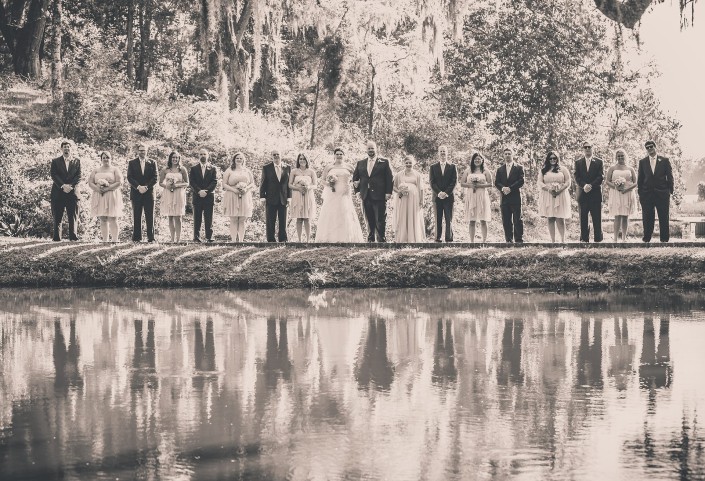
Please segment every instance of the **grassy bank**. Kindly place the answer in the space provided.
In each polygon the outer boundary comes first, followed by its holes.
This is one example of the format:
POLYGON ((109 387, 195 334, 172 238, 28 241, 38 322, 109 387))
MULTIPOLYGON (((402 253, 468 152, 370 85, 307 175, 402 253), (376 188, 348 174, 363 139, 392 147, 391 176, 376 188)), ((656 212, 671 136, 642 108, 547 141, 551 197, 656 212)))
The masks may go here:
POLYGON ((510 248, 499 246, 482 247, 433 245, 417 247, 322 246, 304 247, 293 245, 282 247, 267 245, 185 245, 62 243, 35 241, 0 241, 0 286, 55 286, 224 287, 258 289, 264 288, 325 287, 517 287, 582 288, 651 287, 668 286, 686 288, 705 288, 705 250, 697 244, 634 246, 573 246, 555 247, 532 245, 510 248))

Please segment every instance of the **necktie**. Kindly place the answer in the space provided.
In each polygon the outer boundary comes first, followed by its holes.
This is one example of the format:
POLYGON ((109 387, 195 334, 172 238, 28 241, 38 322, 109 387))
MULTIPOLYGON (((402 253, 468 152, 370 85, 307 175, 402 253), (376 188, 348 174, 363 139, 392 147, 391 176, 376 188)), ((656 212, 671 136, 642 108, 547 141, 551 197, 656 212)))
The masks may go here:
POLYGON ((141 168, 142 174, 143 176, 145 172, 145 163, 147 162, 143 161, 140 161, 141 168))
POLYGON ((281 167, 275 165, 276 174, 279 181, 280 179, 281 181, 281 167))
POLYGON ((444 175, 445 167, 445 163, 441 163, 440 166, 441 167, 441 171, 442 175, 444 175))
POLYGON ((375 162, 375 160, 369 160, 368 163, 368 176, 371 176, 371 173, 374 168, 375 162))

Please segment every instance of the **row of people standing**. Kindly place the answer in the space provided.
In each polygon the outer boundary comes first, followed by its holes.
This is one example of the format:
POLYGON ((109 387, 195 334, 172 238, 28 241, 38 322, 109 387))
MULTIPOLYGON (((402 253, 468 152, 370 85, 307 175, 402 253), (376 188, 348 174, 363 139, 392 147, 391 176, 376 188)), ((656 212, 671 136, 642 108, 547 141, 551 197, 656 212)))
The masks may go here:
MULTIPOLYGON (((368 158, 353 166, 344 162, 344 151, 336 148, 334 162, 324 169, 323 205, 318 219, 316 242, 362 242, 363 235, 352 201, 352 191, 360 193, 368 228, 368 242, 385 241, 386 203, 394 195, 396 242, 424 242, 426 238, 423 217, 424 184, 411 156, 405 159, 404 169, 393 175, 388 160, 377 157, 374 141, 368 144, 368 158)), ((515 162, 513 149, 504 149, 504 164, 497 169, 494 181, 481 153, 473 153, 468 170, 458 179, 457 167, 448 160, 448 146, 440 146, 439 161, 430 167, 429 178, 436 209, 436 241, 440 243, 445 219, 445 241, 453 242, 452 220, 455 187, 459 184, 465 191, 465 210, 472 241, 479 224, 484 243, 491 214, 489 190, 493 185, 501 192, 500 208, 506 242, 523 242, 523 227, 520 191, 524 183, 523 167, 515 162)), ((208 162, 208 151, 199 151, 199 163, 188 172, 176 150, 169 155, 166 168, 159 173, 155 162, 147 158, 147 146, 139 145, 137 158, 129 162, 127 175, 134 218, 133 241, 141 241, 142 215, 146 220, 148 241, 154 241, 154 186, 158 183, 163 187, 160 214, 169 218, 169 232, 173 242, 180 241, 181 221, 186 205, 186 189, 189 185, 193 190, 194 240, 200 241, 201 224, 205 221, 206 241, 212 241, 214 191, 218 183, 218 170, 208 162)), ((310 240, 311 222, 316 212, 314 192, 319 182, 305 155, 299 153, 294 170, 282 162, 279 152, 272 152, 272 162, 263 167, 259 194, 266 207, 267 240, 285 242, 287 210, 296 223, 298 238, 310 240), (275 240, 276 222, 280 228, 275 240)), ((673 183, 669 160, 656 155, 656 163, 648 173, 646 158, 640 162, 639 174, 626 164, 626 153, 620 148, 615 154, 616 164, 608 170, 605 183, 610 187, 609 202, 610 213, 615 217, 615 240, 624 240, 629 218, 636 210, 635 190, 643 179, 640 199, 652 204, 659 214, 662 240, 668 240, 668 202, 661 199, 663 191, 672 192, 673 183), (657 193, 655 201, 648 200, 655 184, 657 193), (654 181, 654 171, 666 180, 654 181)), ((564 241, 566 219, 570 218, 570 197, 571 175, 555 152, 549 152, 538 178, 538 213, 547 219, 551 241, 564 241)), ((244 241, 245 225, 253 211, 252 193, 256 190, 254 176, 246 166, 244 154, 237 152, 223 175, 223 214, 230 218, 230 234, 233 241, 244 241)), ((587 142, 582 145, 586 155, 574 163, 581 223, 581 241, 589 241, 588 216, 592 216, 595 241, 601 241, 602 184, 605 178, 602 160, 592 156, 592 146, 587 142)), ((121 173, 110 162, 110 154, 104 152, 98 169, 90 175, 88 183, 94 194, 91 199, 91 213, 100 219, 102 238, 117 240, 117 218, 122 214, 121 173)), ((64 155, 52 161, 52 208, 55 220, 54 240, 60 240, 58 229, 64 210, 68 211, 70 238, 75 241, 75 186, 80 178, 80 161, 70 158, 70 143, 63 142, 64 155)), ((645 239, 653 232, 654 215, 650 216, 644 215, 645 239)), ((649 140, 647 150, 655 150, 655 144, 649 140)))

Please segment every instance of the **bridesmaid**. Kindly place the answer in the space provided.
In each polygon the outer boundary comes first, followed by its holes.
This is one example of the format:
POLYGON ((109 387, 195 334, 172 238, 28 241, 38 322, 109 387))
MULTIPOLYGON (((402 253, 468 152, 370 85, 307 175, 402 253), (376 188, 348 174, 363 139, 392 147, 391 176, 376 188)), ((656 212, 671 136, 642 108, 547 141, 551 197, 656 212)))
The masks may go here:
POLYGON ((486 242, 488 228, 486 223, 490 220, 491 210, 489 192, 488 188, 493 187, 493 182, 490 170, 485 168, 485 159, 479 152, 475 152, 472 156, 469 168, 464 175, 460 185, 466 189, 465 194, 465 209, 469 226, 470 243, 474 243, 476 234, 476 226, 478 222, 480 223, 482 244, 486 242))
POLYGON ((248 218, 251 218, 253 211, 253 206, 252 191, 254 187, 254 177, 252 173, 246 166, 245 156, 241 151, 234 154, 229 167, 225 172, 223 178, 223 214, 230 218, 230 234, 232 242, 243 242, 245 233, 246 222, 248 218))
POLYGON ((571 207, 568 189, 571 184, 571 175, 567 168, 560 165, 559 155, 552 151, 547 154, 543 167, 538 176, 537 186, 539 190, 538 205, 539 215, 547 218, 549 234, 552 243, 556 243, 556 229, 557 227, 560 244, 565 242, 565 220, 571 218, 571 207))
POLYGON ((186 187, 189 186, 187 168, 180 163, 181 158, 180 153, 176 151, 172 151, 169 155, 166 169, 160 171, 160 175, 159 184, 163 189, 161 193, 160 215, 168 217, 168 221, 171 243, 179 242, 182 228, 182 218, 185 214, 186 200, 186 187))
POLYGON ((317 184, 317 177, 315 172, 310 166, 307 158, 304 153, 300 153, 297 158, 296 163, 296 167, 291 173, 289 187, 292 191, 292 197, 290 210, 292 219, 296 219, 296 226, 298 242, 302 242, 302 227, 305 228, 306 236, 306 242, 310 242, 310 231, 311 233, 310 219, 314 217, 315 211, 315 204, 314 191, 317 184))
POLYGON ((621 241, 625 242, 628 231, 628 224, 629 216, 635 214, 637 210, 637 202, 634 190, 637 185, 635 170, 627 164, 627 156, 625 150, 620 148, 615 151, 615 164, 608 170, 605 178, 606 184, 610 190, 608 196, 608 204, 610 215, 614 217, 614 242, 618 242, 621 235, 621 241))
POLYGON ((422 208, 424 191, 421 174, 413 168, 415 163, 413 156, 406 156, 404 163, 405 167, 394 176, 393 185, 393 190, 395 197, 394 224, 396 234, 395 241, 399 243, 420 243, 426 241, 422 208))
POLYGON ((111 155, 105 151, 100 154, 101 165, 91 173, 88 182, 90 188, 93 192, 91 199, 91 216, 99 218, 102 241, 108 243, 111 236, 113 242, 118 242, 118 226, 117 219, 123 214, 123 204, 121 188, 123 179, 119 169, 111 164, 111 155))

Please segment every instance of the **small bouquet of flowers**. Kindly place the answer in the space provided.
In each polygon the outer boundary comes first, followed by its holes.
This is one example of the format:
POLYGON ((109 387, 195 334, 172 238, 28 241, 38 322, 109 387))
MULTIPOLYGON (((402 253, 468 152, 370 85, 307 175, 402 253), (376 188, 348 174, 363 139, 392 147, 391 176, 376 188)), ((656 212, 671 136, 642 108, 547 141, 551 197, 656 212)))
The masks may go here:
POLYGON ((247 185, 245 182, 238 182, 235 186, 236 189, 238 189, 238 198, 242 198, 242 195, 245 193, 247 185))
POLYGON ((473 191, 475 191, 478 183, 479 183, 485 180, 485 178, 484 174, 471 174, 468 179, 472 185, 473 191))
POLYGON ((327 183, 330 187, 332 192, 335 192, 335 185, 337 182, 337 176, 330 174, 325 178, 327 183))
POLYGON ((406 184, 401 184, 399 188, 399 198, 409 195, 409 186, 406 184))
POLYGON ((175 181, 174 177, 170 176, 167 176, 167 183, 171 192, 174 192, 175 186, 175 181))
POLYGON ((557 195, 560 190, 562 186, 563 185, 557 182, 553 182, 550 186, 550 192, 554 194, 555 195, 557 195))
POLYGON ((311 181, 310 177, 306 176, 301 176, 296 178, 296 180, 295 184, 302 188, 302 193, 305 194, 308 190, 309 185, 310 187, 311 181))
MULTIPOLYGON (((109 183, 106 179, 100 179, 95 183, 100 187, 106 188, 110 185, 109 183)), ((101 192, 101 197, 104 193, 105 192, 101 192)))
POLYGON ((622 190, 626 183, 625 179, 622 177, 616 177, 613 182, 618 190, 622 190))

